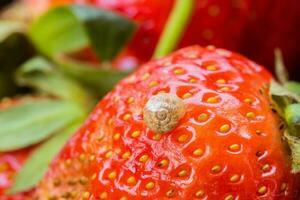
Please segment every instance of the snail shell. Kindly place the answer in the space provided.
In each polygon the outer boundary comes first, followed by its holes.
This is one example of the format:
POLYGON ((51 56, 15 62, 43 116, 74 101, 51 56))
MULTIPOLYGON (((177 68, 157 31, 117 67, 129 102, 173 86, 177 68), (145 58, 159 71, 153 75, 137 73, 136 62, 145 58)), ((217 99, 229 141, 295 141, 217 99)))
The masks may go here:
POLYGON ((170 131, 174 129, 177 125, 180 119, 184 116, 185 112, 185 105, 182 100, 175 95, 166 93, 160 93, 156 95, 151 97, 146 104, 143 111, 144 119, 144 121, 148 128, 150 128, 153 132, 158 133, 165 133, 170 131))

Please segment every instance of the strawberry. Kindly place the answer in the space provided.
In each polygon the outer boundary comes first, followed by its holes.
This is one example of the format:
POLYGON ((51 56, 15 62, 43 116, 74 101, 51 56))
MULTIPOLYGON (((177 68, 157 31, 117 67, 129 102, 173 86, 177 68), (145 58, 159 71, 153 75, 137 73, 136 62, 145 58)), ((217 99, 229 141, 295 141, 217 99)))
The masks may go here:
MULTIPOLYGON (((12 185, 14 177, 18 171, 22 168, 22 166, 32 151, 32 148, 26 148, 28 149, 24 149, 16 151, 3 153, 0 152, 0 200, 29 200, 31 196, 32 198, 33 192, 34 191, 29 191, 21 193, 13 194, 15 195, 9 196, 5 195, 7 189, 9 189, 12 185)), ((16 99, 12 100, 8 99, 9 100, 4 100, 0 102, 0 109, 2 109, 10 107, 16 105, 19 101, 20 103, 20 99, 16 99)))
POLYGON ((264 68, 240 55, 223 49, 217 49, 211 46, 205 48, 194 46, 180 50, 165 58, 147 63, 134 73, 120 82, 97 106, 87 121, 68 143, 51 165, 49 170, 39 186, 37 193, 45 199, 73 198, 78 199, 138 199, 223 199, 227 200, 240 199, 295 199, 297 195, 297 176, 291 173, 291 165, 287 147, 282 140, 281 121, 277 114, 270 109, 270 98, 268 94, 268 86, 273 77, 264 68))
MULTIPOLYGON (((273 69, 274 57, 274 49, 278 47, 283 51, 287 66, 291 69, 297 69, 299 50, 298 46, 299 42, 299 17, 298 10, 300 1, 294 0, 283 1, 279 0, 274 1, 266 0, 261 1, 237 0, 218 0, 200 1, 196 1, 194 16, 181 42, 180 47, 197 44, 204 45, 214 45, 243 53, 256 61, 265 65, 270 69, 273 69)), ((63 4, 74 3, 90 4, 98 7, 116 11, 134 20, 140 24, 139 30, 133 40, 128 47, 129 53, 120 57, 126 61, 127 56, 136 58, 134 62, 130 63, 137 65, 142 62, 148 60, 151 56, 158 40, 160 34, 164 28, 165 23, 175 0, 126 0, 122 1, 100 0, 84 0, 86 1, 72 0, 65 1, 59 0, 48 0, 48 6, 44 1, 28 0, 33 2, 32 5, 36 6, 40 5, 42 10, 50 6, 55 6, 63 4)), ((120 66, 121 69, 125 67, 120 66)))

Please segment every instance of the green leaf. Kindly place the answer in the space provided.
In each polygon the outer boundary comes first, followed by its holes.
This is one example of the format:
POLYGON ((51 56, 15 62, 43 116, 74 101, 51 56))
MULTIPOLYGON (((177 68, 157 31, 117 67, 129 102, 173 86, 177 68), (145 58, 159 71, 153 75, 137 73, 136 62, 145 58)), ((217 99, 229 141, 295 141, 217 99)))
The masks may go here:
POLYGON ((299 173, 300 171, 300 139, 297 137, 292 136, 286 131, 284 134, 285 138, 287 141, 289 145, 291 151, 292 169, 292 173, 299 173))
POLYGON ((44 58, 40 57, 34 57, 22 65, 17 72, 17 80, 20 85, 25 86, 35 87, 38 91, 55 96, 61 99, 67 100, 79 103, 80 105, 88 111, 93 107, 97 100, 89 93, 87 88, 84 88, 81 84, 69 77, 59 71, 54 65, 44 58))
POLYGON ((298 95, 299 97, 300 95, 300 83, 293 81, 289 81, 285 83, 284 86, 290 91, 298 95))
POLYGON ((59 152, 67 141, 74 133, 81 123, 77 122, 71 125, 58 133, 42 144, 33 152, 25 163, 21 170, 17 175, 15 179, 14 183, 8 193, 12 194, 30 189, 37 185, 37 184, 41 179, 44 175, 48 168, 50 163, 59 152))
POLYGON ((27 59, 33 54, 33 50, 27 38, 23 32, 25 28, 23 24, 17 22, 7 21, 0 21, 0 98, 13 95, 20 91, 17 85, 14 80, 14 73, 17 67, 23 62, 27 59))
POLYGON ((36 100, 28 101, 6 109, 0 110, 0 152, 15 150, 23 148, 31 145, 36 144, 46 139, 52 135, 56 132, 62 129, 75 120, 83 117, 84 113, 80 107, 76 104, 70 102, 58 100, 42 99, 44 100, 36 100))
POLYGON ((117 82, 127 75, 128 75, 128 72, 123 72, 111 69, 105 69, 98 65, 92 65, 88 63, 84 62, 77 61, 68 57, 60 57, 56 59, 56 60, 62 71, 67 74, 84 83, 90 87, 94 88, 97 94, 101 96, 105 94, 109 91, 115 86, 117 82))
POLYGON ((285 110, 285 119, 289 128, 290 135, 291 134, 295 136, 300 136, 300 104, 291 104, 287 106, 285 110))
POLYGON ((275 81, 272 81, 271 83, 270 90, 270 94, 273 101, 275 102, 277 109, 281 115, 282 116, 284 116, 284 111, 286 107, 290 104, 300 102, 300 97, 294 93, 291 92, 287 89, 279 84, 275 81))
POLYGON ((194 4, 194 0, 176 0, 176 2, 169 17, 163 32, 158 43, 153 57, 155 58, 159 58, 168 54, 174 50, 182 37, 183 34, 188 24, 193 13, 194 4))
POLYGON ((90 44, 101 59, 105 61, 113 59, 131 37, 135 28, 135 24, 131 22, 127 19, 118 15, 108 11, 86 6, 74 5, 70 5, 52 9, 40 17, 32 26, 30 30, 30 35, 33 42, 42 52, 51 57, 58 54, 74 52, 83 48, 90 44))

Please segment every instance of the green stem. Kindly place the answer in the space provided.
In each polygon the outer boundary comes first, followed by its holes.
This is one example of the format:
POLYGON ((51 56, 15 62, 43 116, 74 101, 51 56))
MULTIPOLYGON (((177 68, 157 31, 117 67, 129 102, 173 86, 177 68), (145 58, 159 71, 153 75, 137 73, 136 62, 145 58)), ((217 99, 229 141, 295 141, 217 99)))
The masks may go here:
POLYGON ((159 58, 168 54, 174 50, 177 46, 178 43, 182 36, 183 31, 184 32, 187 25, 192 15, 193 11, 194 0, 176 0, 176 2, 169 17, 163 32, 157 45, 153 56, 155 58, 159 58))

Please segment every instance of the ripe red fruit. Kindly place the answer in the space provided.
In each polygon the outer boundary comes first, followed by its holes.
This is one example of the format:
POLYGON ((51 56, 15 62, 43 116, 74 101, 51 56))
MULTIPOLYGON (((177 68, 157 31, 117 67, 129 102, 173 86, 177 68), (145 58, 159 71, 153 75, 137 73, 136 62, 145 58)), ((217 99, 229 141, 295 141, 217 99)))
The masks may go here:
POLYGON ((47 174, 40 184, 38 195, 48 198, 72 197, 76 199, 133 199, 137 200, 148 199, 242 199, 295 199, 297 195, 296 175, 290 173, 290 162, 286 147, 281 138, 282 134, 279 128, 280 118, 270 109, 270 99, 268 93, 268 85, 272 77, 265 69, 242 56, 225 50, 211 47, 203 48, 195 46, 180 50, 165 58, 150 62, 122 81, 98 105, 90 117, 78 132, 69 142, 52 164, 47 174), (172 123, 176 124, 175 129, 172 123))
MULTIPOLYGON (((258 1, 252 0, 213 0, 205 1, 195 0, 196 3, 193 17, 180 45, 180 47, 197 44, 204 45, 212 45, 240 52, 271 69, 274 67, 274 49, 278 47, 282 50, 286 64, 291 69, 296 69, 299 65, 298 56, 300 52, 298 47, 300 42, 299 35, 300 19, 298 9, 300 5, 298 0, 262 0, 258 1)), ((167 18, 175 0, 125 0, 121 1, 103 0, 70 0, 66 1, 58 0, 48 0, 48 4, 43 1, 30 0, 34 6, 40 5, 44 9, 48 6, 56 6, 61 4, 76 3, 91 4, 103 8, 116 11, 138 22, 140 26, 136 35, 128 47, 129 51, 129 56, 137 58, 132 64, 137 64, 143 61, 147 61, 151 56, 158 40, 159 36, 163 29, 167 18)), ((123 53, 121 58, 126 58, 123 53)))
MULTIPOLYGON (((16 174, 22 167, 22 166, 30 154, 32 149, 33 148, 29 148, 21 150, 12 152, 1 153, 0 151, 0 200, 26 200, 33 196, 33 191, 30 191, 16 194, 8 196, 5 194, 8 188, 9 189, 12 185, 16 174)), ((0 109, 3 109, 12 106, 16 104, 21 100, 17 99, 15 100, 7 100, 0 102, 0 109)))

